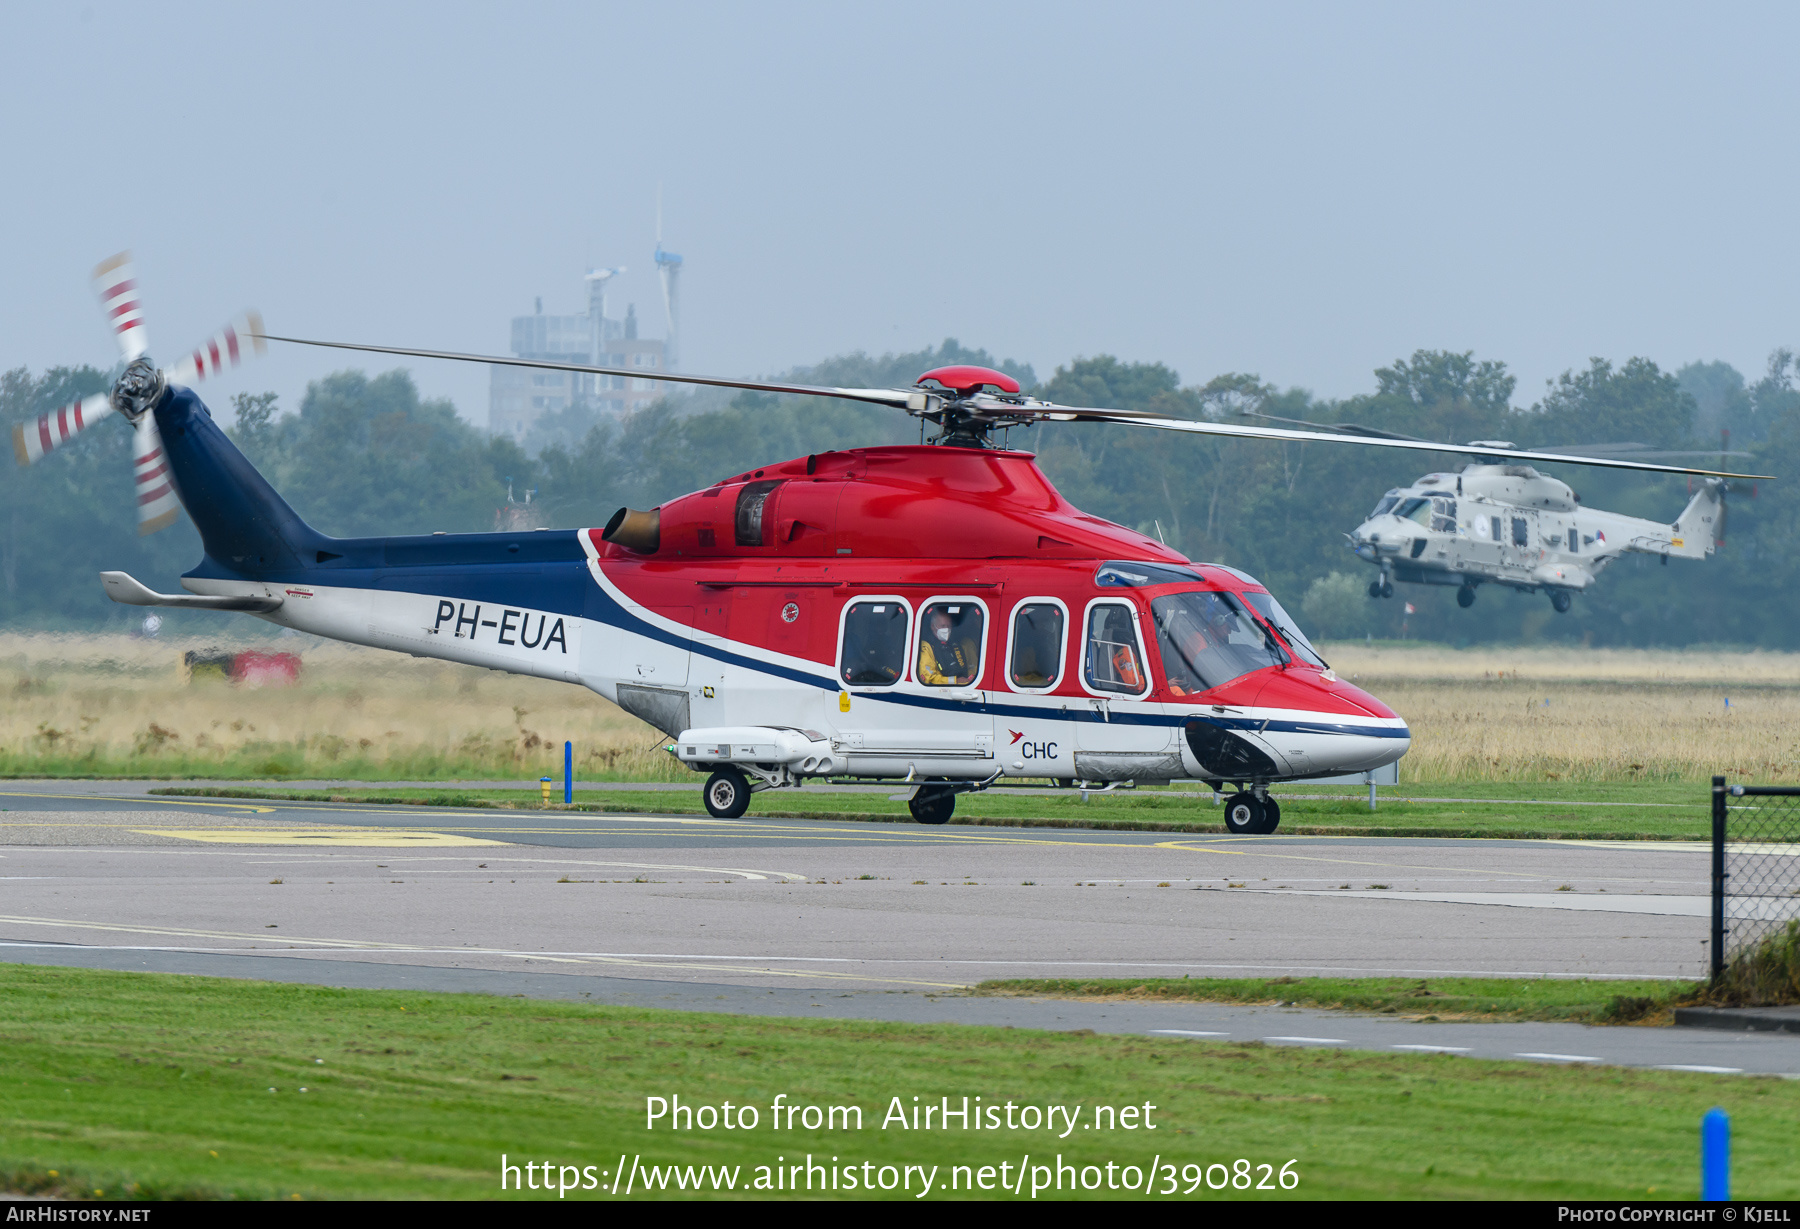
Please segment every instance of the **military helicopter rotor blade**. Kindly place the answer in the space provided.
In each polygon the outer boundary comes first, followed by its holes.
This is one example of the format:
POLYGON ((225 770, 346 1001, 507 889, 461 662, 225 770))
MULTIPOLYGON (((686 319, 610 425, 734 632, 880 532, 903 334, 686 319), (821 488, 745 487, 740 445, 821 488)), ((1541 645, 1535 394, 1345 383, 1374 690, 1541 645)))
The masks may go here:
POLYGON ((294 338, 258 333, 259 340, 269 340, 327 348, 528 368, 613 376, 706 386, 853 400, 904 409, 915 408, 911 403, 933 395, 922 390, 864 389, 809 385, 780 381, 754 380, 576 364, 502 356, 294 338))

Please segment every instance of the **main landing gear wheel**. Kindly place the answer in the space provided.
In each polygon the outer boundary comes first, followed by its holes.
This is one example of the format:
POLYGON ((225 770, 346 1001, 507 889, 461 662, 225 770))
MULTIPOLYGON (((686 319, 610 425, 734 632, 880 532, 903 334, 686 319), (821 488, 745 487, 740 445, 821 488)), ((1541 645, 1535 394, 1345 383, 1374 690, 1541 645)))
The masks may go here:
POLYGON ((1567 613, 1572 605, 1572 595, 1565 591, 1557 591, 1550 595, 1551 604, 1557 613, 1567 613))
POLYGON ((1474 587, 1469 585, 1460 586, 1457 596, 1458 606, 1466 609, 1472 606, 1476 599, 1476 592, 1474 587))
POLYGON ((733 819, 741 817, 746 811, 750 801, 751 791, 747 778, 738 769, 726 767, 715 771, 708 779, 703 791, 704 803, 709 814, 714 818, 733 819))
POLYGON ((1272 798, 1259 799, 1255 794, 1246 791, 1233 794, 1225 803, 1225 824, 1229 832, 1239 835, 1258 835, 1272 833, 1279 823, 1280 813, 1278 803, 1272 798))
POLYGON ((921 787, 909 802, 909 809, 915 820, 923 824, 937 825, 946 824, 953 814, 955 804, 955 793, 947 787, 921 787))

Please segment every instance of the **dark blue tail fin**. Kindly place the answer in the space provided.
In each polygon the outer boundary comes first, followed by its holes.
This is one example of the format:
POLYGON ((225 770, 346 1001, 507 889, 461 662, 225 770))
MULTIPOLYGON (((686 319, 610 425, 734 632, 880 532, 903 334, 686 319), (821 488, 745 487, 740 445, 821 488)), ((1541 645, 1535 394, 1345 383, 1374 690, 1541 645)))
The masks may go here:
POLYGON ((154 409, 165 455, 180 499, 200 533, 207 558, 188 575, 266 579, 294 578, 329 558, 336 558, 335 540, 316 531, 295 512, 224 433, 194 391, 173 386, 154 409))

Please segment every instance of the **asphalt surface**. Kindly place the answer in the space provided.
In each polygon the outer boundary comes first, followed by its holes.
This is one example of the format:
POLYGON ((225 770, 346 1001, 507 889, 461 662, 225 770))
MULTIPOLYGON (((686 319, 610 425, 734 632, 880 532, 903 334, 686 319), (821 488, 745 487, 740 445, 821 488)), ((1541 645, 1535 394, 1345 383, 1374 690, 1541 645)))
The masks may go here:
POLYGON ((1308 837, 1203 837, 1063 829, 933 828, 904 824, 411 808, 145 796, 157 782, 12 782, 0 790, 0 960, 336 984, 510 994, 731 1012, 990 1024, 1526 1058, 1783 1074, 1800 1073, 1800 1036, 1675 1029, 1436 1023, 1280 1008, 971 997, 962 988, 986 978, 1279 975, 1696 977, 1704 973, 1709 856, 1701 844, 1308 837))

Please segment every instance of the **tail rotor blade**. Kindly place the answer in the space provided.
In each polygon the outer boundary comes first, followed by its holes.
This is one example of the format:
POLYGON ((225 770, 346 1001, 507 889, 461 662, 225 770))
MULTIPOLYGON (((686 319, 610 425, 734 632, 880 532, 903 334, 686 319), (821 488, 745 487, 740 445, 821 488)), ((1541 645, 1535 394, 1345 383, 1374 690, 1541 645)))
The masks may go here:
POLYGON ((181 506, 173 484, 154 415, 146 413, 136 423, 133 454, 138 526, 140 537, 152 534, 173 523, 180 516, 181 506))
POLYGON ((114 330, 127 363, 143 355, 148 347, 134 263, 128 251, 119 253, 98 265, 93 274, 93 285, 108 323, 114 330))
POLYGON ((40 460, 44 455, 66 443, 74 436, 115 411, 107 395, 97 394, 42 415, 33 422, 16 424, 13 428, 13 444, 19 465, 26 466, 40 460))
POLYGON ((248 353, 266 354, 263 320, 255 309, 248 309, 216 333, 190 354, 164 373, 171 383, 191 384, 239 364, 248 353))

